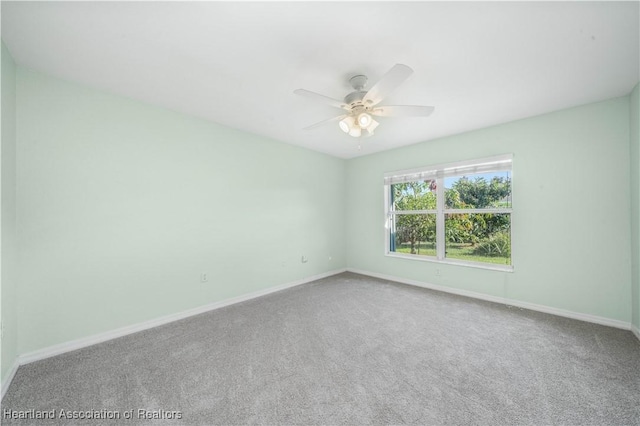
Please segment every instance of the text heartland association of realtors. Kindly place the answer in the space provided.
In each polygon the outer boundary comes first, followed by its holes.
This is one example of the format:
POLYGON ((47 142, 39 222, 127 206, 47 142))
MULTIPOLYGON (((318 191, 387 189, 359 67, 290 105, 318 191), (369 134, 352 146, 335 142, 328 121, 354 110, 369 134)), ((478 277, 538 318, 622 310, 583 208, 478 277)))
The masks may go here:
POLYGON ((140 419, 147 420, 158 419, 171 420, 175 419, 178 420, 182 419, 182 411, 157 410, 135 409, 122 411, 112 410, 66 410, 62 409, 58 410, 53 409, 51 410, 21 410, 3 409, 2 415, 3 419, 65 419, 69 420, 86 419, 100 419, 119 420, 140 419))

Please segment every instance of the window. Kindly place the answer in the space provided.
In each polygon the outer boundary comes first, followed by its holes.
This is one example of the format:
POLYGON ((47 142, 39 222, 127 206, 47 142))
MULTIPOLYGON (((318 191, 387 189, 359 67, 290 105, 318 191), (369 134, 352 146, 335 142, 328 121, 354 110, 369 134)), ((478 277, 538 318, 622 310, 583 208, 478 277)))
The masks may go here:
POLYGON ((385 174, 386 242, 386 251, 388 255, 501 269, 511 270, 512 163, 511 155, 385 174))

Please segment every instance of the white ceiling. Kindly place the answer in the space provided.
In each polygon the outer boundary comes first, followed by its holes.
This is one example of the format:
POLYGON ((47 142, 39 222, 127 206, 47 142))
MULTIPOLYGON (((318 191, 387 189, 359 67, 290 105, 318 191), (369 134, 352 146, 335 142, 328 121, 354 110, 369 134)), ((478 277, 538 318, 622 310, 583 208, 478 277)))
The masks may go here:
POLYGON ((627 95, 639 80, 639 2, 470 2, 332 2, 253 3, 207 2, 2 2, 2 37, 17 63, 49 74, 221 123, 236 128, 344 158, 354 157, 586 103, 627 95), (294 89, 303 88, 340 99, 351 90, 346 80, 354 74, 366 73, 372 84, 397 62, 409 65, 416 72, 382 104, 435 105, 436 111, 428 118, 382 118, 374 136, 362 139, 362 148, 359 152, 357 140, 340 131, 336 122, 309 132, 301 128, 339 114, 340 110, 292 94, 294 89))

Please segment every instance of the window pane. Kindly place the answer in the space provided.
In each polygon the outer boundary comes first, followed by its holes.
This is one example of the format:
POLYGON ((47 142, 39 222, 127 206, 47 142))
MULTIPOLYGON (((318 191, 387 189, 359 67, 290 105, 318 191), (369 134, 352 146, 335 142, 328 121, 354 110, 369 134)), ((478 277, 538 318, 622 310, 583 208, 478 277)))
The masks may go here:
POLYGON ((511 208, 511 171, 498 171, 493 172, 445 178, 445 208, 450 209, 458 209, 473 208, 477 209, 488 208, 511 208))
POLYGON ((452 259, 507 265, 511 265, 511 214, 445 214, 445 225, 446 257, 452 259))
POLYGON ((427 180, 414 182, 402 183, 391 185, 391 197, 393 210, 436 210, 436 184, 435 180, 427 180))
POLYGON ((391 244, 390 251, 400 253, 430 256, 436 256, 436 214, 404 214, 402 215, 393 215, 391 223, 391 244))

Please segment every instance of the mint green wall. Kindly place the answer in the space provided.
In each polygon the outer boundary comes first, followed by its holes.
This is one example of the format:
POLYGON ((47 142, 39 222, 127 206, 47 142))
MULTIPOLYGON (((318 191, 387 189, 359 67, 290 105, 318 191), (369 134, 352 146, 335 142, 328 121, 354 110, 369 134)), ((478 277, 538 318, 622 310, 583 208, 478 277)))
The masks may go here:
POLYGON ((350 268, 445 286, 629 322, 631 318, 630 256, 629 147, 629 97, 624 97, 549 114, 350 160, 347 169, 347 262, 350 268), (383 173, 392 171, 496 155, 513 152, 513 260, 515 271, 511 273, 388 257, 384 255, 383 173), (442 276, 436 276, 436 268, 440 269, 442 276))
MULTIPOLYGON (((634 313, 640 301, 637 288, 638 232, 630 237, 629 222, 638 226, 638 198, 627 194, 639 186, 638 167, 629 166, 629 140, 639 160, 637 86, 632 97, 615 99, 345 161, 77 85, 17 67, 17 221, 19 240, 19 300, 29 300, 19 306, 19 354, 344 267, 374 272, 625 321, 631 321, 632 246, 634 253, 634 313), (383 172, 501 154, 514 153, 513 273, 384 257, 383 172), (200 272, 209 273, 209 283, 199 283, 200 272), (302 254, 309 256, 309 263, 299 262, 302 254)), ((3 232, 5 192, 5 129, 3 125, 3 232)), ((3 274, 3 317, 7 309, 3 274)), ((3 352, 16 351, 2 341, 3 352)))
POLYGON ((63 81, 18 67, 17 79, 18 143, 18 223, 21 284, 19 295, 23 302, 19 315, 19 351, 23 353, 307 277, 345 267, 344 243, 344 197, 345 161, 63 81), (209 283, 200 283, 201 271, 209 274, 209 283), (308 263, 301 263, 301 255, 308 256, 308 263))
POLYGON ((4 335, 1 341, 1 371, 0 376, 3 383, 6 378, 7 374, 14 363, 18 354, 17 349, 18 330, 17 319, 17 289, 15 260, 16 250, 16 66, 7 48, 2 42, 1 63, 1 116, 2 125, 1 156, 1 208, 0 253, 1 313, 4 335))
POLYGON ((630 154, 631 180, 631 245, 632 267, 632 323, 638 328, 640 328, 640 92, 640 84, 637 84, 630 96, 630 154))

